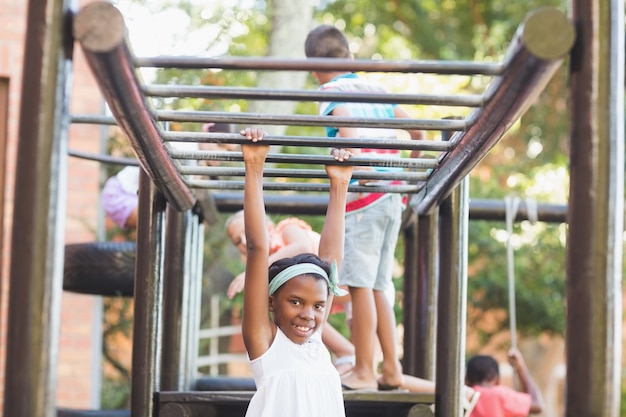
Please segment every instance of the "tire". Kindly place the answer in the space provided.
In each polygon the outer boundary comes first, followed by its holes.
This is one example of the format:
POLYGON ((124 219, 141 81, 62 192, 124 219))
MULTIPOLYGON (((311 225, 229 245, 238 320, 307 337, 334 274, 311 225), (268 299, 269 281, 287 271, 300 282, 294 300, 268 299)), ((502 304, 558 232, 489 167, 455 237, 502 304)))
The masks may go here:
POLYGON ((108 296, 133 296, 136 246, 135 242, 94 242, 90 243, 69 244, 65 246, 65 254, 63 288, 67 291, 85 294, 108 296))

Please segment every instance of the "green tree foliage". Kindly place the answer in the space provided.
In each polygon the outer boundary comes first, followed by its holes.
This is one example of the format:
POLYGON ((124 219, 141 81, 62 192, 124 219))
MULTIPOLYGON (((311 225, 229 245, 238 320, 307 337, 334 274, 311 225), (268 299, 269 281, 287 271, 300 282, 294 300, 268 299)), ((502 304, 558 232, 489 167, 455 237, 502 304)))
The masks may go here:
POLYGON ((374 4, 366 0, 339 0, 327 2, 324 8, 319 10, 320 20, 340 22, 345 25, 345 31, 362 40, 362 44, 370 46, 362 51, 361 57, 370 57, 375 51, 388 59, 408 58, 417 59, 472 60, 499 59, 513 37, 515 31, 527 13, 540 7, 552 6, 565 10, 566 2, 555 0, 531 0, 523 2, 511 2, 482 0, 469 2, 454 0, 439 1, 431 0, 394 0, 374 4), (371 24, 377 29, 372 35, 371 24))

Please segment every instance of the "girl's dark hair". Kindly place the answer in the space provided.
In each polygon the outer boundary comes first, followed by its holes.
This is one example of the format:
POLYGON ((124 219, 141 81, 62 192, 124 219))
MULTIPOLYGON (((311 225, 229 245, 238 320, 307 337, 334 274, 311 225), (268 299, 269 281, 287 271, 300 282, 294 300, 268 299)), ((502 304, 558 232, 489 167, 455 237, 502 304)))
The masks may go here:
POLYGON ((499 365, 493 357, 486 355, 478 355, 473 357, 468 361, 466 371, 466 383, 468 386, 472 386, 495 380, 499 375, 499 365))
MULTIPOLYGON (((278 274, 285 269, 293 265, 304 263, 309 263, 317 265, 325 271, 329 277, 331 273, 331 264, 320 259, 317 255, 310 253, 303 253, 289 258, 285 258, 275 261, 269 268, 269 282, 271 282, 276 276, 278 274)), ((322 276, 315 274, 310 274, 319 279, 324 279, 322 276)))

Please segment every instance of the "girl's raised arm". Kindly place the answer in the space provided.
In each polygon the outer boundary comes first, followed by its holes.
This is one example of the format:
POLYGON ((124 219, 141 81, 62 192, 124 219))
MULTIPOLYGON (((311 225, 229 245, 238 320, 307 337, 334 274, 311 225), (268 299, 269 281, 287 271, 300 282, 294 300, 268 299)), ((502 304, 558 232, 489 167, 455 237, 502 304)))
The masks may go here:
MULTIPOLYGON (((351 178, 353 167, 348 165, 327 165, 325 168, 330 180, 330 186, 329 201, 325 220, 321 235, 319 247, 319 257, 324 260, 330 263, 336 262, 337 273, 341 265, 343 259, 343 255, 345 228, 345 217, 346 197, 348 186, 351 178)), ((333 149, 332 153, 335 159, 342 161, 349 158, 351 154, 347 151, 342 149, 333 149)), ((329 306, 332 304, 333 294, 331 293, 327 302, 329 306)), ((327 318, 330 311, 330 307, 327 310, 327 318)))
POLYGON ((336 260, 338 268, 343 258, 343 249, 344 239, 346 195, 352 172, 352 166, 346 165, 327 165, 325 168, 330 180, 330 187, 329 200, 324 225, 321 234, 319 249, 319 257, 324 260, 331 263, 336 260))
MULTIPOLYGON (((244 290, 244 299, 242 323, 242 332, 247 351, 250 359, 255 359, 264 353, 270 346, 275 334, 275 327, 269 318, 268 267, 269 246, 263 195, 263 167, 269 150, 268 146, 256 143, 242 146, 242 150, 245 168, 244 205, 244 220, 247 245, 246 276, 244 290)), ((248 128, 240 132, 252 142, 258 142, 263 138, 263 129, 248 128)))

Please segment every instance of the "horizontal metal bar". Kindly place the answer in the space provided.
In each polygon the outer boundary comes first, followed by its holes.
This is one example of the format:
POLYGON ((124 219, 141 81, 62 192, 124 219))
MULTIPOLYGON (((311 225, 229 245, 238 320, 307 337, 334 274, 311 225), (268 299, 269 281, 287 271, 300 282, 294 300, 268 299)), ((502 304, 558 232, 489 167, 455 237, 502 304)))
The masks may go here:
POLYGON ((394 118, 388 119, 327 116, 293 115, 282 115, 258 113, 240 113, 196 111, 162 111, 156 111, 156 118, 160 121, 193 122, 203 123, 214 122, 265 125, 325 126, 336 126, 363 127, 397 129, 416 129, 446 131, 460 131, 467 129, 467 122, 463 119, 458 120, 452 119, 408 119, 394 118))
POLYGON ((196 359, 196 364, 198 368, 204 367, 206 366, 222 364, 236 362, 247 362, 247 355, 244 353, 223 353, 223 354, 200 356, 196 359))
MULTIPOLYGON (((408 412, 403 404, 427 407, 434 403, 434 394, 426 393, 413 393, 405 391, 395 391, 387 392, 374 390, 370 391, 357 390, 353 391, 347 391, 342 394, 345 400, 348 415, 363 415, 362 409, 373 410, 369 415, 397 415, 401 417, 405 416, 430 415, 428 410, 414 412, 412 407, 408 412), (402 411, 394 407, 402 404, 402 411), (393 407, 392 413, 388 412, 393 407)), ((167 412, 167 416, 158 416, 163 417, 181 416, 190 417, 203 417, 209 415, 241 415, 236 411, 227 410, 222 414, 211 414, 207 413, 211 406, 243 404, 246 408, 253 395, 254 391, 159 391, 156 396, 157 407, 162 412, 168 404, 185 404, 183 413, 178 408, 174 408, 175 412, 167 412)))
MULTIPOLYGON (((263 142, 269 145, 292 146, 362 148, 408 150, 447 151, 452 150, 453 144, 447 141, 419 140, 382 139, 376 138, 343 138, 339 137, 335 138, 310 136, 286 136, 264 135, 263 142)), ((181 132, 165 131, 162 135, 164 141, 175 142, 187 142, 233 144, 245 144, 249 142, 248 140, 239 134, 192 132, 181 132)))
MULTIPOLYGON (((424 172, 411 172, 407 171, 395 172, 355 171, 351 174, 353 179, 378 180, 425 181, 428 177, 428 173, 424 172)), ((182 165, 179 170, 182 175, 229 176, 245 176, 245 169, 236 167, 202 166, 204 165, 182 165)), ((112 165, 135 166, 139 165, 137 159, 119 157, 115 157, 108 155, 98 154, 69 150, 68 155, 78 158, 112 165)), ((327 178, 326 170, 298 169, 266 169, 264 171, 264 177, 301 178, 327 178)))
POLYGON ((197 86, 163 85, 146 85, 143 92, 148 96, 161 97, 212 98, 229 99, 272 100, 297 101, 336 101, 347 102, 411 104, 446 106, 480 107, 484 101, 481 95, 437 95, 415 94, 388 94, 333 92, 326 92, 314 90, 287 90, 233 87, 197 86))
MULTIPOLYGON (((470 199, 470 219, 475 220, 489 220, 506 221, 506 204, 504 200, 474 199, 470 199)), ((549 223, 567 223, 567 205, 563 204, 555 204, 544 203, 536 205, 536 210, 537 220, 549 223)), ((521 199, 514 221, 532 220, 527 202, 521 199)))
POLYGON ((157 124, 152 112, 141 90, 135 67, 132 61, 130 50, 126 42, 126 30, 121 12, 112 4, 105 2, 96 2, 88 4, 79 10, 73 21, 73 33, 83 50, 88 63, 113 115, 125 133, 142 167, 156 185, 163 193, 172 207, 180 211, 191 209, 195 203, 195 197, 185 183, 176 166, 168 155, 166 145, 162 142, 157 124))
MULTIPOLYGON (((313 192, 328 192, 330 189, 328 183, 318 183, 310 182, 306 183, 292 182, 264 182, 263 187, 264 191, 290 191, 313 192)), ((347 191, 358 193, 393 193, 412 194, 417 192, 422 188, 423 184, 413 185, 408 184, 404 185, 350 185, 347 191)), ((192 188, 228 190, 244 190, 244 181, 204 180, 188 180, 187 183, 192 188)))
POLYGON ((196 69, 265 70, 282 71, 330 71, 373 72, 422 73, 427 73, 445 75, 488 75, 495 76, 502 73, 503 69, 502 64, 467 61, 441 61, 413 60, 397 61, 389 60, 383 61, 377 60, 325 58, 290 59, 265 57, 261 58, 235 57, 165 56, 158 56, 154 57, 136 57, 134 62, 137 67, 196 69))
MULTIPOLYGON (((428 178, 428 174, 424 172, 407 172, 409 171, 393 172, 359 171, 354 171, 351 179, 380 180, 423 181, 428 178)), ((245 168, 229 167, 220 167, 184 165, 180 168, 180 172, 185 175, 201 175, 218 177, 225 176, 245 176, 245 168)), ((265 168, 263 172, 264 177, 273 178, 328 178, 325 170, 301 169, 269 169, 265 168)))
POLYGON ((435 171, 422 191, 413 197, 410 206, 420 214, 426 214, 443 200, 451 191, 484 157, 537 98, 570 51, 574 43, 575 33, 573 25, 563 13, 553 8, 542 8, 530 14, 518 30, 505 57, 505 70, 501 76, 494 78, 484 94, 488 101, 482 108, 475 110, 467 117, 468 129, 453 135, 451 140, 456 147, 443 158, 440 168, 435 171))
MULTIPOLYGON (((217 112, 204 112, 200 111, 184 112, 160 111, 158 115, 159 120, 168 121, 206 123, 212 122, 221 123, 242 124, 246 123, 258 125, 263 124, 280 124, 281 120, 277 120, 273 116, 265 114, 217 112), (267 119, 268 123, 263 122, 267 119)), ((400 129, 417 129, 451 131, 460 131, 467 128, 467 124, 464 120, 452 119, 431 120, 411 119, 370 119, 375 126, 374 127, 400 129)), ((73 114, 70 123, 80 124, 117 125, 115 118, 110 116, 85 114, 73 114)), ((337 126, 343 125, 347 126, 366 127, 360 119, 331 116, 333 119, 325 118, 337 126)), ((186 136, 190 139, 197 137, 200 143, 200 137, 211 137, 207 132, 169 132, 162 132, 164 139, 179 134, 181 138, 186 136), (207 136, 195 136, 201 134, 207 136)), ((299 123, 281 123, 296 125, 309 121, 309 125, 325 126, 331 124, 319 119, 323 116, 307 116, 299 115, 299 123)), ((431 145, 449 148, 454 145, 431 145)), ((212 137, 217 137, 216 133, 212 137)), ((215 143, 228 143, 220 142, 215 143)))
POLYGON ((239 334, 241 333, 241 325, 232 325, 230 326, 224 326, 213 328, 207 328, 199 330, 197 335, 199 339, 204 339, 216 337, 229 336, 239 334))
MULTIPOLYGON (((369 166, 412 169, 435 169, 438 165, 437 159, 415 158, 394 158, 396 159, 380 158, 352 157, 340 163, 330 156, 326 155, 284 154, 271 153, 266 157, 266 162, 271 163, 287 163, 318 164, 326 165, 335 164, 342 164, 354 166, 369 166)), ((171 149, 170 154, 173 159, 190 160, 205 160, 226 161, 243 162, 243 158, 241 152, 192 151, 171 149)))
POLYGON ((103 115, 83 114, 75 114, 70 116, 70 122, 74 124, 85 124, 108 125, 117 125, 117 122, 114 117, 110 116, 103 115))
MULTIPOLYGON (((302 215, 325 215, 328 205, 328 195, 301 194, 297 195, 286 195, 268 194, 264 196, 265 207, 269 214, 302 215)), ((233 213, 243 208, 243 193, 239 192, 211 192, 210 197, 220 212, 225 213, 233 213)))
POLYGON ((68 155, 74 157, 81 159, 89 160, 112 165, 134 166, 138 166, 139 164, 137 160, 132 158, 116 157, 110 155, 98 154, 91 153, 73 150, 68 150, 68 155))
MULTIPOLYGON (((320 195, 303 194, 298 196, 269 194, 264 197, 267 212, 271 214, 298 215, 325 215, 328 204, 328 196, 320 195)), ((505 203, 501 200, 479 199, 470 199, 469 205, 470 211, 470 220, 495 221, 506 221, 506 210, 505 203)), ((537 221, 552 223, 567 223, 567 204, 557 204, 537 203, 537 221)), ((243 205, 243 194, 239 192, 212 192, 211 196, 218 210, 224 213, 232 213, 242 209, 243 205)), ((522 199, 514 221, 531 220, 528 215, 529 211, 526 204, 522 199)))

